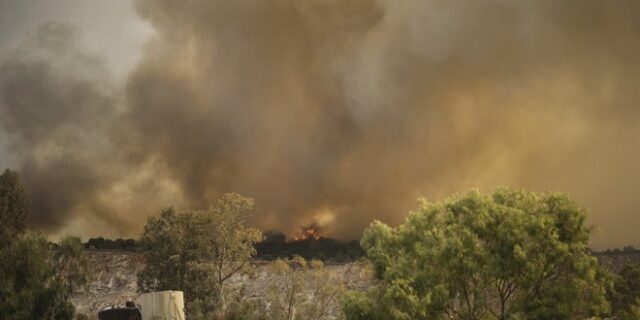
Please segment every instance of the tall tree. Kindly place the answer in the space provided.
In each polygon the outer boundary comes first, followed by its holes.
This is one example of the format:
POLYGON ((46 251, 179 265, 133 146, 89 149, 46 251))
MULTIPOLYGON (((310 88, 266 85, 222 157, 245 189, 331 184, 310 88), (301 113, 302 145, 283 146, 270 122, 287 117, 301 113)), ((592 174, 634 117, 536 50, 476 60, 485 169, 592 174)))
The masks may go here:
POLYGON ((588 254, 589 229, 585 221, 585 211, 564 195, 555 193, 542 194, 501 188, 488 195, 474 191, 462 197, 456 196, 443 202, 431 203, 423 200, 419 209, 409 215, 404 224, 394 228, 375 221, 365 232, 361 243, 374 267, 375 273, 381 284, 369 293, 350 293, 345 300, 345 313, 349 319, 525 319, 581 319, 606 312, 609 305, 604 297, 609 279, 599 269, 595 259, 588 254))
POLYGON ((8 241, 24 231, 24 222, 25 218, 29 212, 29 203, 27 194, 21 183, 17 173, 7 168, 0 176, 0 247, 6 245, 8 241))
POLYGON ((57 245, 51 244, 43 235, 24 231, 24 220, 29 211, 28 197, 16 172, 7 169, 0 177, 0 319, 26 320, 31 319, 60 320, 74 319, 75 309, 70 299, 74 291, 86 283, 87 259, 80 238, 70 237, 63 238, 57 245))
POLYGON ((150 218, 144 228, 140 243, 145 255, 145 269, 138 273, 138 281, 139 291, 144 292, 167 290, 183 291, 185 295, 187 316, 191 319, 205 318, 215 310, 215 302, 213 298, 216 292, 216 283, 209 269, 201 267, 201 262, 206 259, 205 243, 202 237, 204 228, 202 220, 199 216, 189 212, 183 213, 178 213, 172 208, 167 208, 159 215, 150 218))
POLYGON ((204 237, 207 243, 207 255, 214 261, 213 268, 217 282, 218 296, 221 301, 221 307, 225 308, 224 295, 225 285, 228 279, 245 268, 251 257, 256 254, 254 244, 262 239, 261 232, 254 228, 248 228, 244 226, 248 213, 253 207, 253 199, 245 197, 235 193, 225 193, 212 208, 206 211, 198 212, 204 220, 206 233, 204 237))
POLYGON ((245 227, 246 218, 253 205, 253 200, 234 193, 224 194, 209 210, 177 213, 172 209, 167 209, 158 217, 151 217, 145 226, 141 241, 141 245, 145 253, 146 268, 138 274, 140 292, 159 290, 180 290, 185 292, 187 314, 190 319, 209 319, 216 315, 221 316, 225 310, 224 296, 227 280, 246 266, 250 258, 256 254, 253 245, 262 237, 258 230, 245 227))

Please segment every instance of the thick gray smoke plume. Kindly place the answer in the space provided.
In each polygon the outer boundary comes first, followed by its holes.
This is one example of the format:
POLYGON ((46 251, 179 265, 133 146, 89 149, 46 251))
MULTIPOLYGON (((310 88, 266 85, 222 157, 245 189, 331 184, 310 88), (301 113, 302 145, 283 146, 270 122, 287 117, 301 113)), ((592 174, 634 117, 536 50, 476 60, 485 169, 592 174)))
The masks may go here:
POLYGON ((21 163, 20 170, 34 196, 33 226, 54 230, 71 225, 75 231, 93 222, 103 226, 94 233, 136 234, 148 216, 163 206, 205 207, 222 192, 235 191, 257 198, 254 224, 266 229, 293 230, 314 220, 331 236, 354 239, 373 218, 399 223, 420 195, 435 199, 475 187, 486 188, 501 185, 566 192, 592 211, 592 221, 601 231, 595 237, 598 247, 639 242, 636 227, 640 221, 636 190, 640 189, 640 46, 640 3, 636 1, 539 1, 309 0, 204 1, 139 0, 135 8, 157 31, 146 45, 141 62, 131 72, 125 89, 114 89, 100 69, 100 61, 77 50, 69 28, 50 24, 21 49, 5 57, 0 68, 0 123, 21 163))
POLYGON ((66 224, 72 209, 81 202, 91 202, 97 191, 111 183, 108 172, 104 171, 98 160, 104 155, 100 147, 105 141, 105 127, 109 124, 115 99, 104 85, 107 81, 101 75, 105 73, 97 59, 79 52, 76 47, 77 33, 70 26, 59 24, 48 24, 16 50, 6 54, 0 67, 1 121, 10 141, 9 148, 19 159, 22 178, 28 187, 32 202, 34 215, 28 217, 28 224, 40 228, 56 229, 66 224))

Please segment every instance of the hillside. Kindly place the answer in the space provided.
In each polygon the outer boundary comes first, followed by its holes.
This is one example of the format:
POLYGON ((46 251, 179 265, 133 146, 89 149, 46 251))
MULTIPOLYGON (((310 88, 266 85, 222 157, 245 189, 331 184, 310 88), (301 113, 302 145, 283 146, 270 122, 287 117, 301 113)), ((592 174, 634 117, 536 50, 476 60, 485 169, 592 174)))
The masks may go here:
MULTIPOLYGON (((106 306, 122 304, 128 300, 134 300, 138 295, 137 291, 136 274, 145 267, 143 257, 140 253, 113 251, 101 251, 89 250, 89 282, 87 287, 75 295, 73 301, 76 306, 78 314, 85 314, 91 319, 96 319, 97 311, 106 306)), ((256 261, 253 265, 253 273, 236 276, 231 279, 231 286, 236 287, 244 286, 248 297, 257 298, 265 294, 268 284, 280 280, 269 269, 270 262, 256 261)), ((347 289, 363 290, 371 285, 371 272, 364 262, 352 262, 343 264, 327 265, 326 269, 330 270, 331 277, 342 283, 347 289)), ((337 314, 339 305, 335 304, 331 307, 333 314, 337 314)))
MULTIPOLYGON (((89 260, 89 283, 85 290, 77 293, 73 300, 77 308, 78 313, 88 315, 90 319, 96 319, 97 311, 106 306, 123 303, 129 300, 133 300, 138 296, 136 280, 136 273, 144 268, 144 260, 142 254, 129 252, 88 250, 89 260)), ((372 284, 371 271, 364 262, 352 262, 342 264, 326 265, 332 277, 343 283, 347 289, 364 290, 372 284)), ((248 297, 257 298, 265 294, 267 285, 273 281, 280 281, 269 269, 270 262, 262 261, 256 261, 253 265, 254 273, 240 275, 232 278, 231 285, 235 287, 245 286, 248 297)), ((640 263, 640 253, 620 254, 596 255, 599 261, 606 269, 614 272, 626 263, 640 263)), ((331 313, 338 314, 338 304, 333 304, 331 313)))

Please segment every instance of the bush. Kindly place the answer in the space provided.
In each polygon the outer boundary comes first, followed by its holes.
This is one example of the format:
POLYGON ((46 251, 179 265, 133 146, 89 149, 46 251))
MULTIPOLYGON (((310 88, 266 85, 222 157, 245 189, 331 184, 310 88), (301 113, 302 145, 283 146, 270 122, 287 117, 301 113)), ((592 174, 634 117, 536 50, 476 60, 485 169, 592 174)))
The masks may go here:
POLYGON ((290 260, 278 259, 272 266, 274 273, 279 277, 277 281, 271 283, 265 303, 269 305, 268 311, 269 319, 283 320, 308 319, 318 320, 327 319, 331 307, 343 290, 339 280, 332 278, 322 262, 318 260, 307 261, 301 257, 297 256, 290 260))

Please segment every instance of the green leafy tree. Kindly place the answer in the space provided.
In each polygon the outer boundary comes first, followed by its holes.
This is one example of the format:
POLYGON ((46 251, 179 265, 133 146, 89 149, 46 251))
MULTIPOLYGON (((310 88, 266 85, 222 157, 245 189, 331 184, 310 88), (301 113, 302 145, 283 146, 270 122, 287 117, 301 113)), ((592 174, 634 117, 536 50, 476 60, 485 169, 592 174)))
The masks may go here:
POLYGON ((146 264, 145 269, 138 273, 138 283, 139 291, 144 292, 168 290, 175 290, 184 291, 186 302, 186 311, 190 317, 204 316, 214 310, 214 303, 215 283, 211 274, 200 267, 200 261, 204 260, 206 256, 204 241, 202 235, 204 226, 201 219, 192 213, 177 213, 170 207, 164 210, 159 216, 150 218, 146 225, 140 242, 144 253, 146 264))
POLYGON ((29 203, 27 195, 16 172, 8 169, 6 169, 0 176, 0 247, 5 246, 16 236, 24 231, 24 222, 25 218, 29 212, 29 203))
POLYGON ((227 281, 235 274, 243 270, 247 265, 249 260, 255 253, 254 245, 262 237, 258 230, 244 226, 248 212, 252 209, 253 200, 234 193, 226 193, 209 210, 180 213, 176 213, 173 209, 165 209, 160 216, 150 218, 145 227, 141 240, 146 260, 146 268, 138 274, 139 290, 143 292, 162 290, 184 290, 186 302, 186 313, 190 319, 210 319, 214 317, 223 317, 226 307, 224 299, 227 281))
POLYGON ((246 268, 249 261, 256 253, 254 244, 261 240, 262 234, 258 229, 245 227, 246 215, 253 207, 253 199, 233 193, 227 193, 222 196, 213 207, 206 211, 199 212, 203 219, 207 230, 205 238, 207 255, 213 260, 213 268, 217 282, 216 287, 218 291, 217 296, 223 300, 224 297, 225 284, 229 278, 246 268))
POLYGON ((55 246, 49 243, 46 238, 37 234, 27 233, 17 237, 10 246, 0 251, 0 278, 2 285, 0 289, 0 319, 36 319, 59 320, 74 319, 75 309, 70 299, 74 291, 86 283, 87 260, 80 239, 68 237, 63 239, 55 246))
POLYGON ((29 211, 29 203, 27 195, 16 172, 7 169, 0 177, 0 319, 28 319, 65 320, 74 318, 75 309, 70 299, 74 291, 86 283, 87 259, 80 238, 70 237, 63 238, 58 244, 53 245, 42 235, 34 233, 24 232, 24 220, 29 211))
POLYGON ((488 195, 473 191, 465 196, 456 196, 443 202, 433 203, 422 200, 420 208, 408 216, 404 224, 394 228, 376 221, 365 231, 361 243, 374 267, 375 275, 380 281, 380 285, 366 293, 351 292, 345 296, 344 309, 347 319, 581 319, 606 312, 608 307, 605 294, 609 281, 587 249, 590 231, 585 222, 585 211, 564 195, 555 193, 542 194, 502 188, 488 195))

